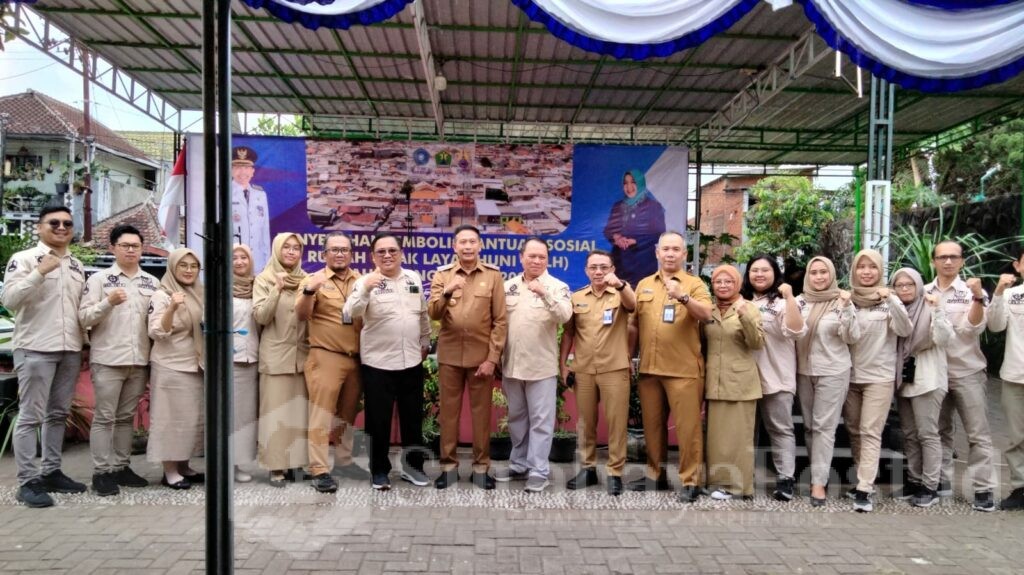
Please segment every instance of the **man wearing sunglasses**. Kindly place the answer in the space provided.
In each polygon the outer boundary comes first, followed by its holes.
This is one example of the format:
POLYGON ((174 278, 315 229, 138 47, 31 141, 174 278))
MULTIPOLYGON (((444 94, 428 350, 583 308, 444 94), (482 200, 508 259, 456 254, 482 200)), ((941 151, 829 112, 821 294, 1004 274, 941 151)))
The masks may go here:
POLYGON ((331 475, 332 468, 328 459, 329 438, 339 418, 339 436, 334 462, 338 474, 345 478, 362 480, 369 479, 369 473, 352 461, 353 433, 355 419, 358 413, 362 386, 359 369, 359 336, 363 322, 342 311, 347 299, 352 296, 354 283, 361 275, 350 267, 352 259, 352 241, 343 232, 332 232, 326 236, 323 252, 325 268, 306 277, 300 285, 295 310, 299 321, 308 321, 308 336, 310 349, 304 368, 309 404, 308 436, 310 472, 313 476, 313 487, 320 493, 335 493, 338 485, 331 475))
POLYGON ((15 313, 15 327, 13 337, 14 363, 19 383, 19 414, 13 441, 19 487, 16 499, 30 507, 48 507, 55 504, 49 493, 82 493, 86 486, 67 477, 61 470, 62 449, 67 420, 80 367, 83 339, 78 312, 85 277, 82 263, 72 256, 68 248, 74 232, 71 211, 63 206, 52 206, 42 209, 37 224, 39 243, 34 247, 14 254, 7 266, 6 282, 0 303, 15 313), (37 434, 42 431, 42 466, 35 460, 37 434))
POLYGON ((110 245, 115 257, 115 265, 91 275, 83 291, 79 315, 83 328, 90 330, 90 365, 96 402, 90 433, 90 446, 94 469, 92 480, 93 492, 100 496, 118 495, 120 487, 145 487, 149 483, 129 467, 135 412, 149 378, 150 339, 148 333, 148 310, 151 297, 159 287, 159 280, 139 267, 144 243, 140 230, 130 225, 118 225, 110 232, 110 245))
POLYGON ((373 489, 383 490, 390 489, 389 474, 392 468, 389 456, 393 411, 397 404, 403 450, 401 479, 418 486, 427 486, 429 481, 423 470, 422 422, 423 416, 423 361, 427 354, 431 332, 421 276, 416 272, 402 267, 402 251, 396 236, 384 232, 372 240, 370 247, 375 271, 358 279, 344 309, 350 316, 364 319, 360 340, 362 379, 364 383, 366 428, 371 440, 370 451, 370 467, 373 489))

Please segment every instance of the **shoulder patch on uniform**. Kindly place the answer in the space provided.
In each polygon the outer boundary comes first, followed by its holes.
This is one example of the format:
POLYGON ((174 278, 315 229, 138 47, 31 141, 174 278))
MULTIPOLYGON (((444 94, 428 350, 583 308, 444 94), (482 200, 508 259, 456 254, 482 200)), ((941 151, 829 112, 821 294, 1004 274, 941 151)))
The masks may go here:
POLYGON ((500 268, 497 266, 487 262, 481 260, 480 262, 481 266, 482 266, 489 269, 500 272, 500 268))
POLYGON ((15 271, 17 268, 17 261, 12 259, 9 264, 7 269, 7 273, 15 271))
POLYGON ((437 267, 438 271, 447 271, 453 269, 458 265, 458 261, 455 261, 451 262, 451 263, 437 267))

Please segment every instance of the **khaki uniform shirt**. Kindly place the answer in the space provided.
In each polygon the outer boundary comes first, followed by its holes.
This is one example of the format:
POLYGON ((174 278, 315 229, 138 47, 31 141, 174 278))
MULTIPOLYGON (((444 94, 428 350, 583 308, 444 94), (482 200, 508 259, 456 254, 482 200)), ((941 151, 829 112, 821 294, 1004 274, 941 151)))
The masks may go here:
POLYGON ((233 298, 233 362, 247 364, 257 363, 259 355, 259 327, 253 315, 253 299, 233 298), (244 335, 239 332, 243 330, 247 331, 244 335))
MULTIPOLYGON (((983 370, 987 367, 987 361, 980 347, 980 337, 987 325, 986 310, 979 325, 972 325, 968 318, 970 308, 973 302, 973 295, 963 279, 957 277, 945 291, 940 290, 935 280, 924 287, 926 293, 937 295, 954 329, 954 338, 950 340, 946 349, 948 361, 948 377, 953 378, 963 378, 983 370)), ((985 294, 986 304, 989 298, 985 294)))
MULTIPOLYGON (((852 365, 850 351, 850 346, 858 342, 861 336, 860 325, 857 320, 855 307, 850 301, 840 309, 838 298, 828 305, 832 306, 821 316, 814 334, 813 340, 809 342, 809 351, 806 357, 798 352, 798 374, 814 377, 840 375, 849 371, 852 365)), ((797 296, 797 303, 805 322, 809 319, 812 307, 802 296, 797 296)), ((809 337, 809 326, 800 339, 809 337)))
POLYGON ((148 334, 154 340, 150 356, 151 362, 166 368, 178 371, 194 373, 200 371, 200 367, 193 338, 193 327, 185 305, 180 305, 175 312, 170 331, 164 331, 161 325, 163 316, 171 301, 171 296, 162 290, 157 290, 151 298, 148 310, 148 334))
POLYGON ((259 373, 271 375, 290 375, 303 373, 309 346, 307 338, 307 322, 299 322, 295 312, 296 293, 301 293, 301 289, 279 291, 273 279, 258 275, 254 282, 252 303, 254 319, 263 327, 261 332, 258 357, 259 373))
POLYGON ((861 330, 861 336, 857 343, 850 347, 852 366, 850 382, 854 384, 869 384, 873 383, 894 384, 898 359, 896 353, 897 337, 908 337, 914 329, 904 305, 894 293, 890 293, 887 299, 869 308, 857 308, 856 314, 861 330))
MULTIPOLYGON (((361 276, 356 270, 349 268, 340 274, 334 272, 327 267, 323 271, 327 279, 315 294, 312 313, 308 321, 309 346, 347 355, 357 357, 360 351, 360 333, 363 321, 344 314, 345 303, 352 293, 356 280, 361 276)), ((303 296, 302 292, 308 284, 309 275, 300 285, 296 293, 295 303, 303 296)))
POLYGON ((753 353, 761 375, 762 393, 766 395, 783 392, 796 393, 797 356, 796 339, 806 334, 806 324, 802 324, 800 331, 794 332, 786 326, 786 300, 779 296, 770 302, 767 297, 754 297, 753 303, 759 310, 765 334, 765 346, 753 353))
POLYGON ((439 363, 460 367, 477 367, 487 360, 499 366, 507 335, 507 315, 503 278, 498 268, 479 261, 470 272, 463 270, 459 262, 455 262, 437 269, 432 280, 430 297, 428 301, 428 314, 431 319, 441 321, 437 350, 439 363), (456 275, 465 276, 465 286, 447 297, 443 295, 444 288, 456 275))
POLYGON ((353 318, 362 318, 363 326, 359 341, 362 363, 381 370, 398 371, 414 367, 422 363, 422 350, 429 347, 431 331, 421 276, 413 270, 401 269, 396 279, 384 277, 381 283, 368 293, 364 290, 365 276, 358 278, 343 310, 353 318))
MULTIPOLYGON (((637 309, 633 317, 637 326, 641 374, 683 378, 704 378, 704 369, 700 339, 700 322, 689 313, 685 305, 669 296, 667 288, 658 272, 641 280, 636 289, 637 309)), ((678 271, 672 276, 680 282, 680 292, 699 302, 711 305, 710 292, 701 280, 683 271, 678 271)))
POLYGON ((764 330, 757 305, 748 302, 746 310, 742 317, 730 307, 723 316, 717 306, 713 308, 711 320, 703 326, 707 344, 707 372, 705 382, 705 398, 711 400, 734 401, 747 401, 762 398, 761 379, 753 351, 764 348, 764 330))
POLYGON ((528 289, 521 273, 503 283, 508 319, 508 339, 502 355, 502 375, 524 381, 536 381, 557 376, 559 372, 559 361, 558 326, 569 320, 573 314, 569 286, 545 272, 537 278, 547 291, 543 298, 528 289))
POLYGON ((600 296, 594 293, 592 287, 588 285, 572 294, 571 299, 573 313, 570 322, 573 332, 573 352, 574 356, 571 368, 575 373, 592 374, 600 374, 629 368, 628 329, 630 310, 625 308, 618 290, 606 288, 600 296))
POLYGON ((13 336, 13 348, 42 352, 81 351, 83 344, 83 331, 79 322, 78 313, 82 291, 86 280, 82 263, 68 252, 61 259, 60 266, 44 277, 36 269, 43 256, 52 250, 40 241, 36 247, 15 253, 8 264, 3 291, 0 303, 15 314, 15 326, 13 336))
POLYGON ((994 296, 988 314, 988 323, 989 329, 995 332, 1007 330, 1004 358, 1000 372, 1000 378, 1009 382, 1024 384, 1024 286, 1016 286, 1005 290, 1001 296, 994 296))
POLYGON ((90 361, 101 365, 112 366, 148 366, 151 346, 148 330, 147 314, 151 297, 159 288, 159 281, 152 275, 140 269, 132 276, 128 276, 116 265, 93 274, 87 281, 83 293, 79 311, 79 318, 83 328, 90 329, 90 361), (128 295, 128 300, 114 307, 107 299, 110 293, 122 287, 128 295))

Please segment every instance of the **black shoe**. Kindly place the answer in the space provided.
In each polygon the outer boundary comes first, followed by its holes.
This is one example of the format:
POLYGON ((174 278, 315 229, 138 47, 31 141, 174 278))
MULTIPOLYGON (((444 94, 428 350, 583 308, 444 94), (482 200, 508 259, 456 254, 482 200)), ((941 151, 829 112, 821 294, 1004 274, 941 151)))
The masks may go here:
POLYGON ((475 472, 471 474, 470 480, 472 484, 479 488, 486 490, 495 490, 496 484, 494 477, 485 472, 483 473, 477 473, 475 472))
POLYGON ((776 486, 772 494, 773 499, 780 501, 791 501, 794 496, 794 479, 787 477, 779 477, 776 482, 776 486))
POLYGON ((109 496, 118 495, 120 492, 115 476, 115 472, 95 474, 92 477, 92 489, 95 494, 99 496, 109 496))
POLYGON ((371 484, 372 488, 376 490, 385 491, 390 489, 391 485, 390 479, 388 474, 384 473, 380 473, 376 474, 373 474, 373 478, 371 484))
POLYGON ((457 471, 453 469, 449 471, 442 471, 440 475, 435 480, 434 484, 436 489, 442 490, 458 482, 459 476, 457 471))
POLYGON ((42 485, 45 490, 50 493, 84 493, 87 489, 86 485, 73 480, 67 476, 59 469, 48 474, 41 476, 42 485))
POLYGON ((300 468, 299 470, 289 469, 284 472, 284 481, 290 482, 309 481, 314 479, 313 475, 300 468))
POLYGON ((322 473, 313 477, 312 484, 315 490, 321 493, 334 493, 338 490, 338 485, 329 473, 322 473))
POLYGON ((166 475, 163 475, 161 479, 161 485, 168 487, 175 490, 186 490, 190 489, 192 485, 187 479, 183 479, 176 482, 172 483, 167 480, 166 475))
POLYGON ((810 498, 810 502, 813 507, 821 507, 825 506, 827 502, 827 498, 817 498, 812 495, 810 498))
POLYGON ((372 479, 369 471, 360 467, 354 463, 336 468, 335 474, 343 478, 363 481, 372 479))
POLYGON ((984 512, 990 512, 996 509, 992 491, 979 491, 975 493, 972 509, 984 512))
POLYGON ((582 468, 576 476, 570 479, 566 484, 566 488, 570 490, 582 489, 583 488, 599 484, 598 474, 596 468, 582 468))
POLYGON ((149 482, 144 478, 135 473, 129 466, 125 466, 125 467, 117 471, 112 474, 114 480, 117 485, 126 487, 139 488, 148 486, 149 482))
POLYGON ((16 495, 16 500, 31 508, 40 508, 49 507, 54 505, 54 500, 47 492, 40 479, 36 478, 20 486, 16 495))
POLYGON ((937 494, 941 497, 949 497, 953 495, 953 490, 951 485, 949 481, 940 480, 940 482, 937 490, 937 494))
POLYGON ((930 507, 940 500, 936 492, 922 485, 918 487, 918 492, 909 500, 912 506, 925 508, 930 507))
POLYGON ((855 512, 864 513, 873 511, 873 504, 871 500, 871 495, 867 492, 859 490, 854 490, 854 499, 853 508, 855 512))
POLYGON ((903 500, 911 500, 925 488, 922 484, 912 481, 907 481, 904 485, 902 489, 893 493, 893 498, 903 500))
POLYGON ((623 490, 623 485, 621 477, 615 476, 608 476, 606 480, 607 486, 607 493, 612 496, 618 496, 622 494, 623 490))
POLYGON ((1003 510, 1020 510, 1024 509, 1024 486, 1013 490, 1010 495, 1001 502, 1000 507, 1003 510))
POLYGON ((628 490, 637 492, 656 491, 670 491, 671 487, 664 473, 655 481, 651 480, 645 476, 643 476, 636 480, 629 482, 626 487, 628 490))
POLYGON ((201 484, 205 483, 205 474, 199 472, 189 475, 181 474, 190 484, 194 485, 201 484))
POLYGON ((700 497, 700 487, 693 485, 683 485, 677 493, 677 500, 681 503, 693 503, 700 497))
POLYGON ((286 486, 287 478, 286 474, 272 471, 269 477, 269 486, 276 488, 283 488, 286 486))

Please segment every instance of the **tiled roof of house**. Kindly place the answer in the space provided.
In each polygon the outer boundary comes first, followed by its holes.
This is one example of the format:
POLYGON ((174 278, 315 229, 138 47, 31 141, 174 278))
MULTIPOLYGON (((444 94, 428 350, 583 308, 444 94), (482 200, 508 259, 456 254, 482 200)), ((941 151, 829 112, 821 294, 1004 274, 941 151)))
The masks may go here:
POLYGON ((117 134, 134 146, 143 151, 149 158, 172 164, 175 160, 174 151, 174 134, 170 132, 126 131, 118 131, 117 134))
MULTIPOLYGON (((82 111, 39 92, 30 90, 23 93, 0 97, 0 112, 9 114, 7 133, 9 137, 26 136, 57 136, 71 138, 81 138, 84 131, 84 115, 82 111)), ((101 123, 92 120, 91 129, 97 145, 132 158, 149 160, 147 154, 101 123)))
POLYGON ((122 224, 129 224, 138 229, 143 236, 145 241, 144 253, 148 255, 155 255, 166 256, 168 252, 160 246, 162 243, 161 232, 157 217, 157 207, 149 202, 144 202, 120 212, 98 223, 93 229, 93 241, 100 246, 107 244, 110 233, 115 226, 122 224))

